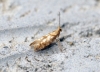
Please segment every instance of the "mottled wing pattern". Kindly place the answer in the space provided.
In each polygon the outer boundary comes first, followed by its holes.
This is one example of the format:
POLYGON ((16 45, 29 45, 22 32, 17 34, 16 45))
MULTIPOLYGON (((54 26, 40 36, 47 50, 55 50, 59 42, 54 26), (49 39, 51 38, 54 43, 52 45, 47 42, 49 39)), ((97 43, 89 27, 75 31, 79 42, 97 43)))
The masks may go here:
POLYGON ((59 36, 61 30, 58 26, 58 29, 52 32, 47 35, 43 36, 39 39, 36 40, 29 45, 32 46, 33 46, 35 51, 37 51, 43 49, 55 40, 57 36, 59 36))

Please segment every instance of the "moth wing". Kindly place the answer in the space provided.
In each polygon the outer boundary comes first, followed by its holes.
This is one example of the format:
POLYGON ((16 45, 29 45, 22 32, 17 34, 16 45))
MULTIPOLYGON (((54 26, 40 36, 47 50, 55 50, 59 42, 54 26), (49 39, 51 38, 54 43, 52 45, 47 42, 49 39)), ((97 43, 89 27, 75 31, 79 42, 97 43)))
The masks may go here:
POLYGON ((47 35, 46 35, 42 37, 41 38, 36 40, 29 45, 32 46, 32 45, 41 43, 43 40, 47 38, 47 35))
POLYGON ((39 40, 36 40, 29 45, 31 46, 40 42, 39 40))

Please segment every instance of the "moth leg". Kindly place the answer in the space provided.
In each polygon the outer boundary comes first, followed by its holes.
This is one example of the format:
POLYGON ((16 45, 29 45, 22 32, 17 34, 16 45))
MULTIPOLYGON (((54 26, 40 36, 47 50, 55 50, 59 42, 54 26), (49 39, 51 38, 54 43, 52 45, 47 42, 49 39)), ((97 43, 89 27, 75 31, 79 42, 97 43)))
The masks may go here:
POLYGON ((33 38, 35 38, 39 31, 39 30, 34 34, 33 38))
POLYGON ((36 36, 39 32, 41 29, 40 29, 34 34, 33 38, 36 38, 36 36))
POLYGON ((59 37, 58 36, 58 40, 57 38, 56 41, 58 44, 58 46, 61 52, 64 52, 62 51, 63 47, 61 45, 59 37))

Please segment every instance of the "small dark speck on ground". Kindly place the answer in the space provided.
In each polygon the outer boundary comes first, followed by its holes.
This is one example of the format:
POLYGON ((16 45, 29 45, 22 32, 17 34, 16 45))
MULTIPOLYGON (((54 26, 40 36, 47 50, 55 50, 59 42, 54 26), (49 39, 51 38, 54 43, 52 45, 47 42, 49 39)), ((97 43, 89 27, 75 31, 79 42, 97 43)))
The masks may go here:
POLYGON ((8 46, 4 46, 3 48, 10 48, 8 46))

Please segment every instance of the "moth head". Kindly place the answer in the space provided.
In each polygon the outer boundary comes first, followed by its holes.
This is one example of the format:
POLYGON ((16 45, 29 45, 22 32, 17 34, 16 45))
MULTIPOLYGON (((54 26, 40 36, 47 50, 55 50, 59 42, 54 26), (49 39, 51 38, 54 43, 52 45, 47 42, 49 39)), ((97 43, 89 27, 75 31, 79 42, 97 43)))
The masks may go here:
POLYGON ((60 27, 60 31, 62 31, 62 29, 60 27))

